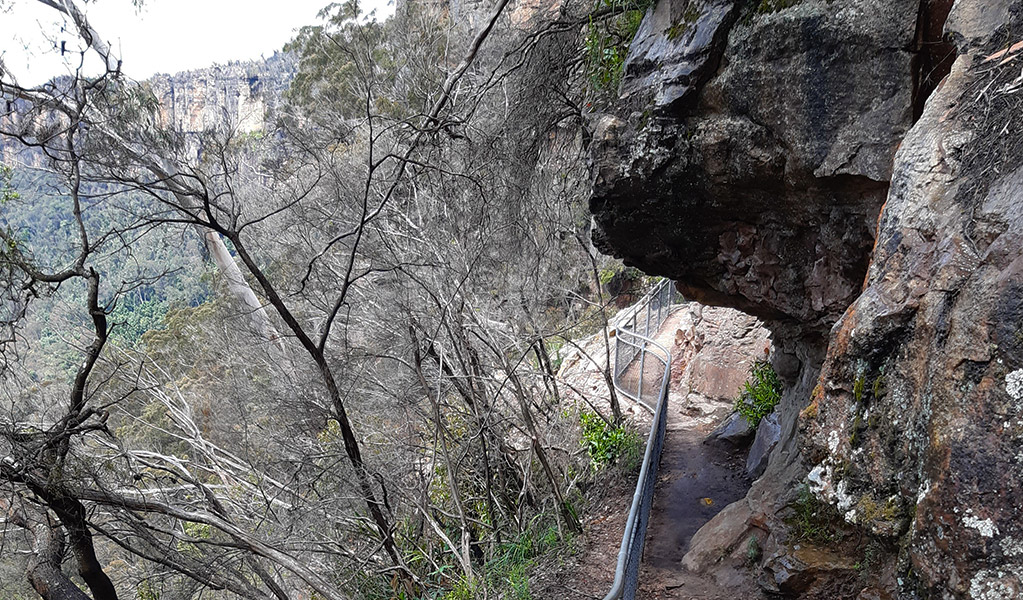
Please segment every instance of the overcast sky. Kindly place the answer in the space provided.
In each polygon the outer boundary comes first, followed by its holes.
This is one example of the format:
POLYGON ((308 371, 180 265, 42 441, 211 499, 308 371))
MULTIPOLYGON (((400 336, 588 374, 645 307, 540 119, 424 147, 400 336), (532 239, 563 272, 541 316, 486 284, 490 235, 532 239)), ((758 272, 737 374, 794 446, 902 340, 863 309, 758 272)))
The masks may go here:
MULTIPOLYGON (((171 73, 234 60, 258 59, 261 55, 270 56, 292 38, 297 27, 317 23, 316 14, 331 0, 146 0, 142 9, 137 11, 130 0, 97 0, 84 6, 92 26, 120 52, 123 73, 134 79, 144 79, 156 73, 171 73)), ((63 30, 63 20, 59 13, 35 0, 0 0, 0 54, 7 69, 23 85, 40 84, 55 75, 67 73, 80 56, 72 50, 79 47, 76 36, 63 30), (65 42, 66 53, 61 57, 59 50, 61 42, 65 42)), ((378 18, 393 13, 393 3, 388 0, 362 0, 363 10, 377 9, 378 18)))

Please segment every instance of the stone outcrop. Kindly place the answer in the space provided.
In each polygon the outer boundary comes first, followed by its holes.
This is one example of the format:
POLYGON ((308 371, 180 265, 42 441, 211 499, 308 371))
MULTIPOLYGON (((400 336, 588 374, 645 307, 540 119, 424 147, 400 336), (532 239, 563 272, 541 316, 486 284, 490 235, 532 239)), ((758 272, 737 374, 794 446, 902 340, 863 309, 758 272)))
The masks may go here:
POLYGON ((1009 58, 983 59, 1023 39, 1023 2, 992 2, 985 5, 957 2, 946 26, 960 53, 942 87, 928 101, 918 122, 905 138, 896 157, 893 178, 865 288, 834 329, 821 377, 816 415, 805 418, 807 456, 817 492, 837 505, 845 518, 880 538, 896 541, 902 546, 903 569, 926 588, 940 590, 946 597, 1023 598, 1023 526, 1018 508, 1023 504, 1023 296, 1023 171, 1020 165, 1023 135, 1018 126, 1005 128, 1023 117, 1023 78, 1020 74, 1023 44, 1009 58))
MULTIPOLYGON (((272 127, 286 90, 294 77, 297 67, 296 57, 286 53, 276 53, 269 58, 259 61, 240 61, 172 74, 158 74, 139 84, 152 93, 158 105, 157 112, 161 126, 185 134, 197 134, 214 129, 227 129, 238 135, 260 135, 272 127)), ((19 101, 13 104, 17 109, 0 117, 0 127, 7 131, 20 131, 46 128, 56 120, 56 113, 31 111, 26 103, 19 101)), ((5 138, 0 140, 0 162, 36 169, 46 168, 50 163, 43 152, 5 138)), ((192 139, 190 151, 199 152, 198 141, 192 139)), ((67 80, 57 79, 55 85, 63 85, 67 80)))
POLYGON ((208 129, 228 126, 242 134, 262 133, 267 127, 274 111, 280 103, 297 67, 294 57, 283 53, 276 53, 264 61, 235 62, 169 75, 157 74, 145 83, 157 98, 162 126, 184 132, 201 132, 208 129))
POLYGON ((777 12, 758 13, 746 3, 662 0, 648 16, 627 60, 622 114, 603 116, 596 125, 593 150, 595 179, 591 207, 597 227, 595 239, 599 247, 649 272, 663 273, 679 280, 684 293, 704 302, 735 306, 763 318, 792 320, 825 331, 857 295, 866 271, 878 211, 884 200, 895 148, 911 124, 913 43, 916 17, 916 1, 804 2, 777 12))
MULTIPOLYGON (((672 405, 682 407, 696 417, 705 418, 708 425, 719 421, 730 412, 754 361, 769 356, 772 348, 770 333, 758 319, 733 309, 705 306, 695 302, 687 302, 678 309, 675 343, 673 350, 672 405)), ((742 436, 741 432, 732 431, 732 435, 742 436)))
POLYGON ((758 566, 803 590, 826 590, 829 576, 857 588, 849 598, 1023 598, 1023 525, 1017 516, 1023 495, 1023 180, 1023 75, 1023 2, 1018 0, 942 1, 761 0, 756 2, 662 0, 647 14, 627 61, 618 113, 601 116, 594 124, 592 208, 599 247, 648 272, 676 278, 682 291, 705 302, 734 306, 767 320, 776 346, 773 363, 787 387, 779 408, 780 439, 764 474, 737 508, 724 511, 694 539, 690 567, 710 570, 714 547, 731 548, 755 531, 764 538, 765 554, 758 566), (836 510, 858 544, 839 545, 844 557, 806 551, 787 525, 801 484, 836 510), (942 27, 954 46, 937 44, 942 27), (868 565, 851 576, 850 564, 868 565))

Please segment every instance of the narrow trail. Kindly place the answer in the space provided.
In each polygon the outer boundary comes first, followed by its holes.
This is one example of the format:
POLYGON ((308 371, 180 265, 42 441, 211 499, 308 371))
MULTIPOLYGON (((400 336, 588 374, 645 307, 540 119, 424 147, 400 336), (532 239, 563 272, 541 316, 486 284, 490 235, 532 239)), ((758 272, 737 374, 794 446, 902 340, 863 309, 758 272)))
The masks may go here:
MULTIPOLYGON (((695 532, 726 506, 744 496, 750 484, 744 475, 745 453, 722 445, 703 444, 707 435, 731 410, 731 390, 718 395, 702 388, 694 401, 689 386, 680 383, 685 366, 695 360, 690 341, 685 348, 675 347, 675 335, 685 319, 684 310, 676 309, 665 321, 653 339, 674 354, 667 427, 639 577, 638 599, 749 600, 761 598, 747 572, 723 570, 717 578, 688 572, 680 563, 695 532)), ((586 518, 578 552, 536 575, 532 582, 533 598, 548 600, 601 600, 611 587, 624 526, 636 481, 636 474, 610 473, 589 492, 592 504, 586 518)), ((634 390, 637 378, 643 376, 643 400, 655 407, 664 367, 656 360, 648 360, 641 375, 638 360, 622 376, 623 385, 634 390)), ((645 440, 653 418, 649 411, 622 396, 623 408, 645 440)), ((573 383, 598 397, 605 385, 595 370, 587 376, 579 370, 573 383)), ((728 329, 720 339, 736 340, 742 335, 723 325, 728 317, 714 315, 703 331, 728 329)), ((726 366, 715 359, 702 359, 703 368, 691 376, 701 379, 721 376, 714 371, 726 366)))
MULTIPOLYGON (((744 473, 745 453, 720 445, 703 444, 704 439, 715 427, 705 418, 699 418, 682 402, 669 405, 665 440, 661 458, 640 573, 640 588, 637 596, 641 598, 698 598, 702 600, 736 600, 734 586, 742 579, 737 572, 734 581, 710 581, 686 571, 680 563, 698 529, 729 504, 743 497, 751 484, 744 473), (724 592, 723 587, 733 588, 724 592)), ((652 406, 656 405, 663 369, 657 361, 648 361, 643 370, 643 399, 652 406)), ((677 320, 673 314, 667 319, 654 339, 665 348, 673 349, 677 320)), ((627 382, 633 384, 640 375, 638 360, 624 375, 627 382)), ((722 414, 728 413, 728 406, 723 405, 722 414)))

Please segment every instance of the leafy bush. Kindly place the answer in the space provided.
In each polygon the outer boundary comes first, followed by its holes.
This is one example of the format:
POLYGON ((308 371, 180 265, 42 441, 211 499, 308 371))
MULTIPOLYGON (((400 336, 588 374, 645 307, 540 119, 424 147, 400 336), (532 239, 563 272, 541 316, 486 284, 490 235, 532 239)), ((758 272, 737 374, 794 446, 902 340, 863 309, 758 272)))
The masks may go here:
POLYGON ((615 426, 609 423, 595 413, 585 412, 580 415, 583 436, 582 443, 586 448, 592 463, 595 468, 617 463, 619 467, 626 471, 633 470, 638 466, 642 458, 642 446, 639 436, 624 426, 615 426))
POLYGON ((597 19, 591 18, 583 43, 583 52, 591 93, 599 94, 613 94, 620 83, 629 46, 638 29, 647 8, 652 4, 651 0, 598 0, 594 7, 596 13, 607 12, 607 16, 597 19))
POLYGON ((735 406, 736 411, 745 418, 752 428, 756 428, 763 417, 771 413, 780 399, 782 387, 775 371, 769 362, 761 359, 756 361, 751 365, 749 378, 743 385, 742 391, 736 401, 735 406))
POLYGON ((0 206, 17 200, 21 197, 13 188, 11 184, 13 173, 13 169, 5 164, 0 163, 0 206))

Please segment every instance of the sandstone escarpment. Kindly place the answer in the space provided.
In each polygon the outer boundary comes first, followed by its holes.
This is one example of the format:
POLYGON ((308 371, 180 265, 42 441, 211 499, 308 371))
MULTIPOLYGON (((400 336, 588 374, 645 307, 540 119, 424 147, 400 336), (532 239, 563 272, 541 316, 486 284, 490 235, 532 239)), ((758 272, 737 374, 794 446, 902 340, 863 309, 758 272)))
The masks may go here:
MULTIPOLYGON (((1017 164, 1023 148, 1023 75, 1023 3, 1007 0, 964 2, 763 0, 758 3, 662 0, 648 14, 629 55, 618 112, 597 120, 593 148, 595 240, 602 248, 647 271, 676 278, 683 292, 705 301, 737 307, 768 320, 777 346, 775 364, 787 385, 781 407, 782 441, 747 498, 713 522, 715 535, 697 543, 732 545, 755 528, 769 533, 758 569, 764 588, 796 596, 847 597, 1023 598, 1023 535, 1017 509, 1023 502, 1023 239, 1023 171, 1017 164), (836 550, 860 555, 814 560, 786 525, 799 486, 803 483, 837 510, 859 541, 836 550)), ((714 568, 693 559, 692 568, 714 568)))
POLYGON ((591 205, 598 229, 596 240, 601 248, 645 270, 673 276, 689 295, 714 303, 735 305, 764 318, 789 320, 826 330, 856 296, 865 274, 877 213, 883 202, 896 146, 912 122, 912 46, 916 19, 916 1, 806 2, 773 13, 737 2, 691 2, 661 1, 642 25, 626 66, 622 114, 601 118, 594 140, 595 188, 591 205))
POLYGON ((294 75, 296 66, 294 57, 280 52, 263 61, 237 62, 169 75, 159 74, 145 82, 158 100, 161 125, 182 132, 201 132, 211 128, 229 127, 241 134, 251 134, 264 131, 294 75))

